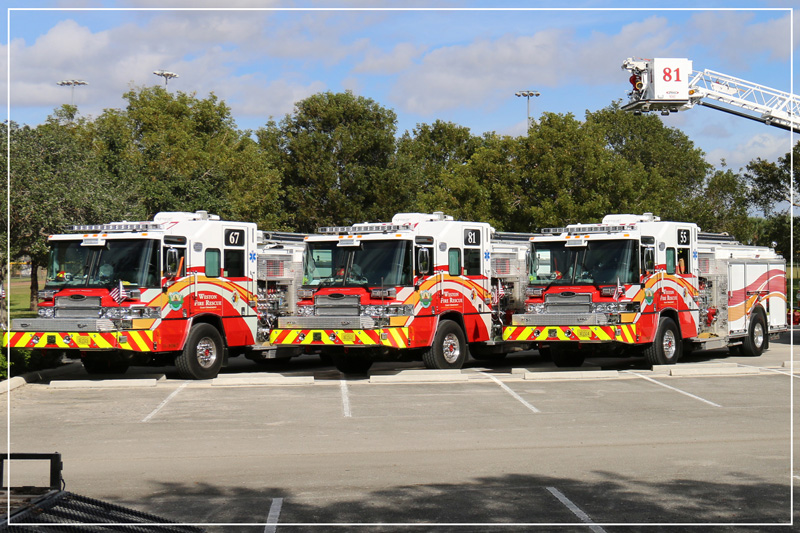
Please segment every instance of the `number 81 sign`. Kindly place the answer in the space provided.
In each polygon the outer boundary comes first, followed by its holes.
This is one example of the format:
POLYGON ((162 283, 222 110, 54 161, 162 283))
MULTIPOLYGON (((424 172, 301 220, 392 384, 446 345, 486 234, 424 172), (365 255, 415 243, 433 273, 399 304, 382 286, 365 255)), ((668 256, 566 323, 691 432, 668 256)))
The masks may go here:
POLYGON ((692 68, 692 61, 684 58, 660 58, 653 59, 651 76, 653 93, 650 99, 675 101, 673 100, 688 100, 689 96, 688 92, 689 80, 691 76, 692 68))

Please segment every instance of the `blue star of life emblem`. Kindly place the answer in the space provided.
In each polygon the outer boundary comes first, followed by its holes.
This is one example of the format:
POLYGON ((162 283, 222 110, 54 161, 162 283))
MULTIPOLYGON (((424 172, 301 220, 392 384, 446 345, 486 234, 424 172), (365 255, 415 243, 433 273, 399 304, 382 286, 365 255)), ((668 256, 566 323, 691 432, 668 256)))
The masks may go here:
POLYGON ((486 261, 490 260, 490 257, 491 255, 489 251, 486 251, 484 254, 484 258, 486 261))
POLYGON ((257 255, 255 252, 251 252, 249 255, 249 260, 252 262, 256 261, 257 255))

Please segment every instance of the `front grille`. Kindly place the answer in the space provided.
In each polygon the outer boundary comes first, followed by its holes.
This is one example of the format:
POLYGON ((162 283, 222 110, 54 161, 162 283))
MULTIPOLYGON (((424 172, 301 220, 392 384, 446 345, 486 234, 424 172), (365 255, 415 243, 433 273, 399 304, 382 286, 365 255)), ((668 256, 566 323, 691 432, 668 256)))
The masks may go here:
POLYGON ((322 295, 315 298, 316 315, 321 316, 360 316, 360 295, 322 295))
POLYGON ((113 323, 110 319, 98 319, 97 317, 84 319, 79 318, 65 319, 33 318, 21 318, 12 320, 12 331, 27 332, 108 332, 116 330, 113 323))
POLYGON ((554 293, 545 295, 545 314, 591 314, 592 295, 588 293, 554 293))
POLYGON ((55 297, 55 306, 63 308, 99 308, 101 304, 101 297, 88 297, 75 299, 71 297, 55 297))

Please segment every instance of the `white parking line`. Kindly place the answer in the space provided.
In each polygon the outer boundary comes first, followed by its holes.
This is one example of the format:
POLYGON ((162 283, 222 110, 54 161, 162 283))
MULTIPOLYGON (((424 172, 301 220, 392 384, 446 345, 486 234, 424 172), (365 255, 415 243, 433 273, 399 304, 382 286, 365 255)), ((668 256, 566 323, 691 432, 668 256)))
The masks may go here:
POLYGON ((605 533, 605 531, 602 527, 595 525, 589 516, 557 489, 554 487, 546 487, 549 492, 554 496, 576 516, 583 522, 590 525, 590 530, 596 533, 605 533))
POLYGON ((529 403, 520 396, 506 385, 500 380, 494 376, 490 374, 480 371, 476 371, 480 374, 487 376, 495 382, 509 394, 520 402, 526 407, 530 410, 535 413, 540 413, 540 411, 534 406, 529 403))
POLYGON ((277 529, 277 525, 279 520, 282 505, 283 501, 283 498, 274 498, 270 507, 269 513, 264 531, 264 533, 275 533, 277 529))
POLYGON ((184 388, 189 384, 189 380, 180 386, 163 401, 162 400, 161 404, 142 420, 141 422, 147 422, 154 416, 173 398, 184 388))
POLYGON ((674 391, 687 396, 693 398, 710 405, 716 407, 723 407, 720 405, 715 403, 674 387, 670 386, 658 381, 643 375, 636 373, 637 372, 627 371, 631 374, 674 391))
POLYGON ((764 367, 760 367, 749 365, 739 363, 739 366, 750 368, 757 368, 761 370, 769 371, 796 378, 800 379, 800 376, 792 374, 792 373, 776 369, 764 367))
POLYGON ((344 417, 352 417, 351 411, 347 384, 345 380, 340 380, 340 387, 342 399, 343 409, 343 413, 344 417))

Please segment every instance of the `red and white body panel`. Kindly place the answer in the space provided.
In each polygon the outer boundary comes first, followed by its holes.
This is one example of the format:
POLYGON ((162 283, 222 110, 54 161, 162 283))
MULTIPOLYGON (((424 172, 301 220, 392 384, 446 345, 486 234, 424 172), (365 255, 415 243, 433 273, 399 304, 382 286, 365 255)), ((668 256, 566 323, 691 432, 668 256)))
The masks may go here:
POLYGON ((182 350, 193 323, 208 322, 219 330, 227 348, 251 348, 258 344, 259 298, 265 280, 259 280, 257 268, 268 248, 254 223, 222 221, 216 216, 199 210, 195 213, 169 212, 157 214, 152 222, 123 222, 72 228, 78 233, 49 236, 51 255, 45 290, 40 292, 39 318, 13 319, 11 331, 4 334, 4 347, 92 351, 126 351, 136 360, 147 363, 182 350), (167 273, 168 255, 175 259, 174 276, 167 273))
POLYGON ((574 225, 556 229, 532 238, 532 250, 539 270, 531 273, 525 312, 513 316, 511 325, 504 328, 503 340, 540 343, 573 342, 593 344, 644 345, 654 342, 662 316, 670 316, 678 325, 681 338, 714 347, 735 343, 747 334, 750 318, 757 305, 767 313, 769 334, 786 331, 785 260, 767 248, 742 245, 725 236, 703 235, 695 224, 660 221, 657 217, 647 215, 610 215, 600 224, 574 225), (577 257, 575 267, 590 267, 578 262, 595 262, 604 246, 624 250, 621 266, 605 274, 573 275, 557 271, 559 258, 577 257))
MULTIPOLYGON (((344 258, 348 249, 357 250, 350 260, 340 259, 349 270, 339 276, 329 268, 325 277, 317 279, 313 273, 306 276, 303 287, 304 298, 298 303, 298 316, 282 317, 270 338, 272 344, 288 346, 315 346, 319 348, 375 348, 397 350, 430 347, 441 319, 448 318, 461 324, 468 343, 491 341, 493 337, 493 320, 497 299, 493 303, 493 229, 486 223, 457 221, 440 213, 428 214, 396 214, 391 223, 363 224, 339 228, 322 228, 327 234, 307 236, 306 268, 330 256, 344 258), (367 257, 380 246, 395 257, 381 267, 374 265, 381 260, 367 257), (355 267, 368 270, 361 279, 344 280, 355 267)), ((520 243, 523 265, 527 246, 520 243)))

